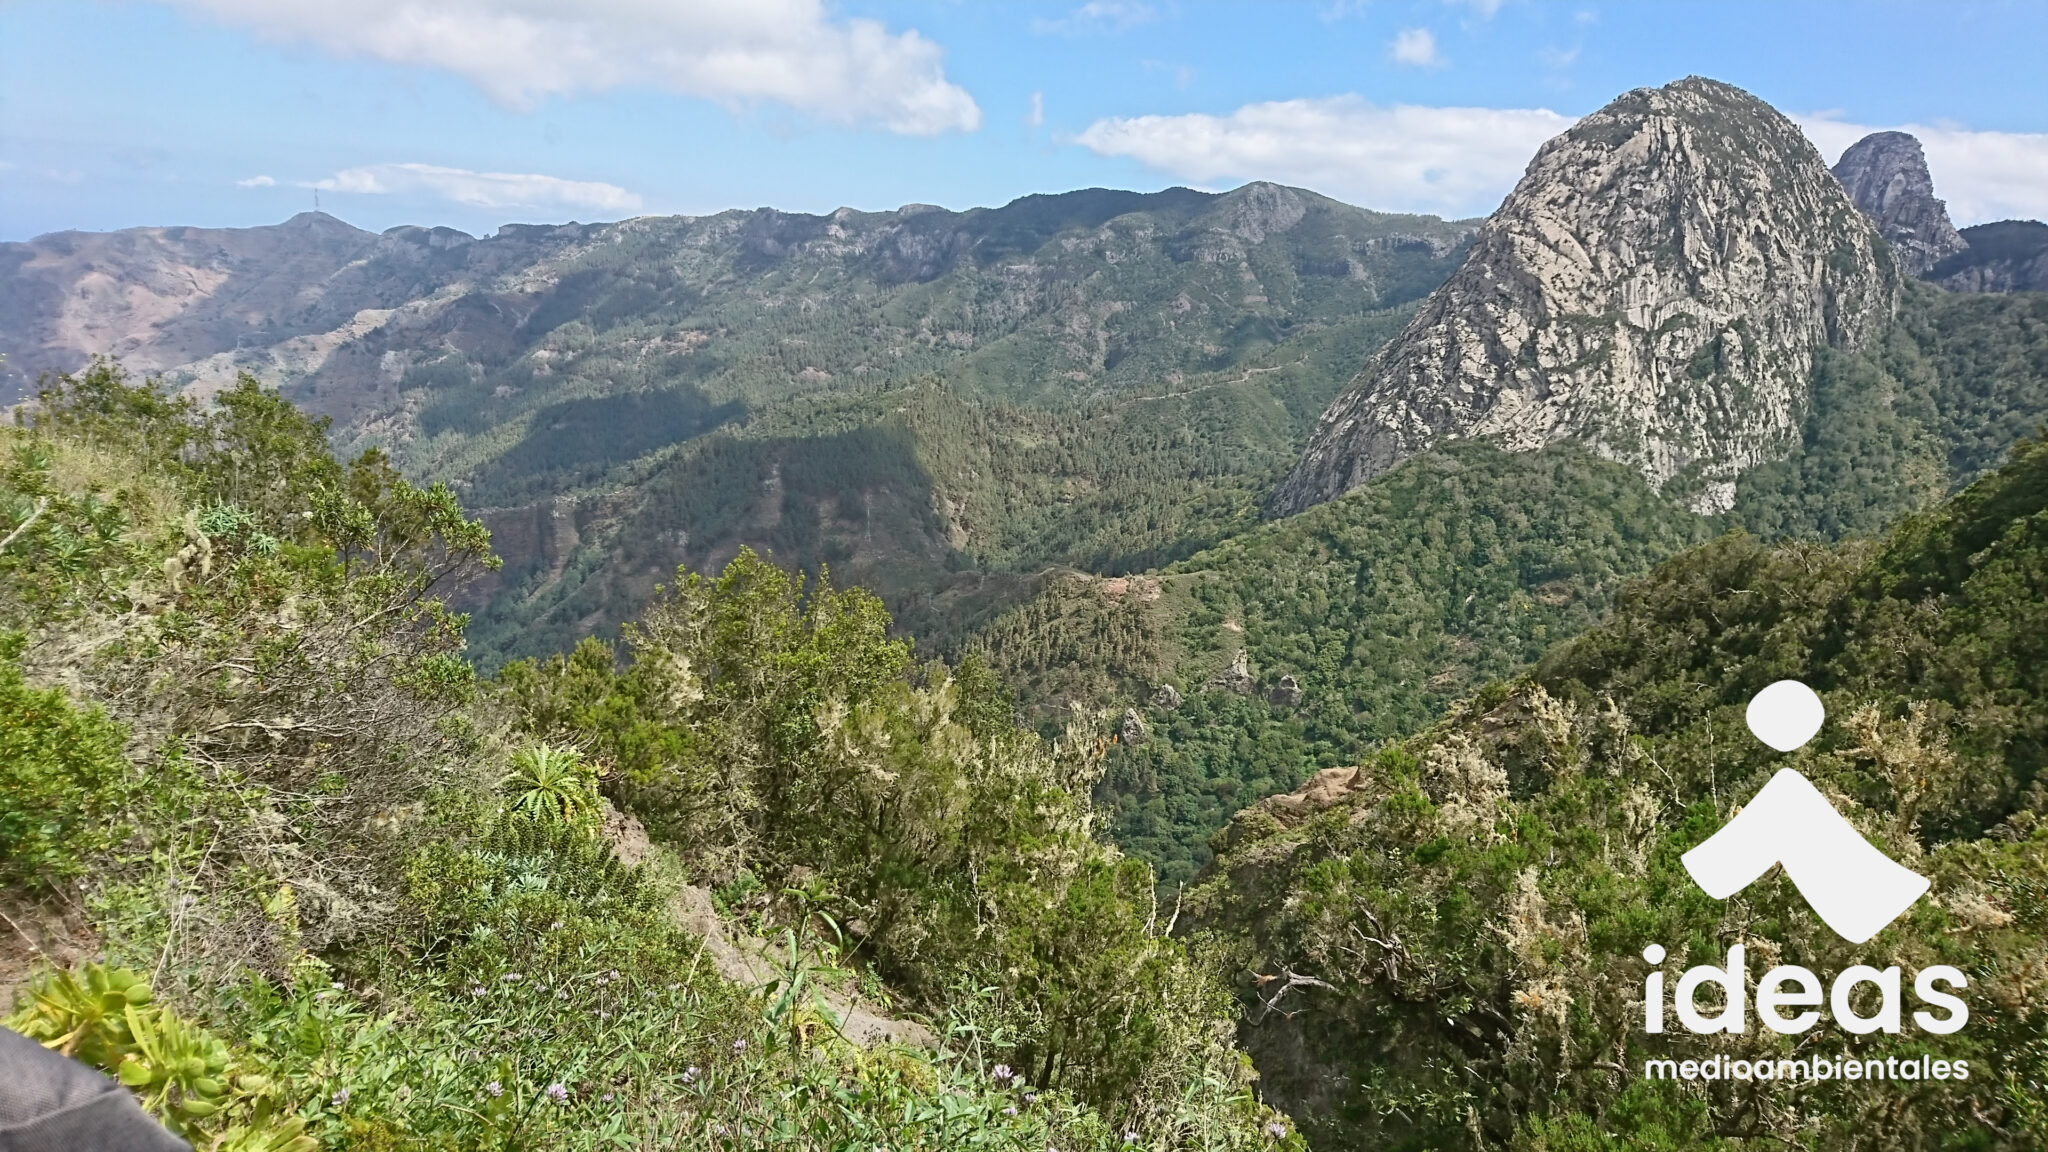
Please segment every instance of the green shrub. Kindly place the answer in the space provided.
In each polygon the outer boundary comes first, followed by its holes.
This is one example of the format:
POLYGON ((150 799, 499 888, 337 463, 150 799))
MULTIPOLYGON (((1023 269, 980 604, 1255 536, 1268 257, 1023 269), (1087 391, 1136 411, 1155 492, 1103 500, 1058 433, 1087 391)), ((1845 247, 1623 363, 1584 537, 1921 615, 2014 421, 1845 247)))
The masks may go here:
POLYGON ((76 875, 88 860, 120 841, 118 821, 128 768, 122 754, 126 730, 97 709, 75 707, 61 690, 29 688, 18 664, 21 636, 0 636, 0 884, 46 886, 76 875))

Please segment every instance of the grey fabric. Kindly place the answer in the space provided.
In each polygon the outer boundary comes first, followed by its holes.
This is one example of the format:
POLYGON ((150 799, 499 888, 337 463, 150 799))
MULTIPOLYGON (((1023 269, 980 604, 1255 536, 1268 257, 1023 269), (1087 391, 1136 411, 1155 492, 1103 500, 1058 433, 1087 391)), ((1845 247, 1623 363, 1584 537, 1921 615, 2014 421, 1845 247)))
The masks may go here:
POLYGON ((189 1145, 169 1132, 143 1111, 133 1096, 113 1080, 8 1029, 0 1027, 0 1152, 189 1152, 189 1145))

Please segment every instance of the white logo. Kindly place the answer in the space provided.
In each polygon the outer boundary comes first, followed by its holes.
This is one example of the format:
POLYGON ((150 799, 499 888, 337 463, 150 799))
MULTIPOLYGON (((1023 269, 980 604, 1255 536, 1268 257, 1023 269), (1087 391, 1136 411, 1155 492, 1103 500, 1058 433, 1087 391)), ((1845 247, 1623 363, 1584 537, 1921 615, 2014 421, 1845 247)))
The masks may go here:
MULTIPOLYGON (((1741 811, 1714 835, 1682 856, 1682 862, 1701 889, 1717 899, 1727 899, 1780 863, 1804 899, 1825 924, 1850 943, 1865 942, 1903 913, 1929 889, 1931 881, 1896 863, 1866 841, 1799 771, 1788 768, 1780 770, 1741 811)), ((1772 684, 1752 699, 1747 712, 1748 726, 1759 739, 1783 753, 1798 749, 1817 733, 1825 718, 1822 703, 1809 687, 1793 679, 1772 684)))

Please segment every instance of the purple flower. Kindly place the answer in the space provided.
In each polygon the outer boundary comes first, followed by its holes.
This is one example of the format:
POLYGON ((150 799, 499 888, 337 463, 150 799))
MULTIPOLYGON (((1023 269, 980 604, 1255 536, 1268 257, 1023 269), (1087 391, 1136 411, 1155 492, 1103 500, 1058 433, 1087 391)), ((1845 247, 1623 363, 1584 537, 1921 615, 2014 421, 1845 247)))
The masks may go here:
POLYGON ((1283 1138, 1286 1134, 1286 1129, 1284 1125, 1277 1121, 1271 1121, 1266 1126, 1267 1131, 1275 1140, 1283 1138))
POLYGON ((350 1097, 350 1089, 343 1087, 332 1094, 330 1101, 331 1107, 337 1109, 343 1108, 347 1103, 350 1097))
POLYGON ((1011 1106, 1006 1106, 1002 1111, 1003 1114, 1007 1116, 1016 1116, 1018 1111, 1014 1105, 1011 1106))
POLYGON ((1034 1092, 1028 1092, 1024 1094, 1023 1099, 1027 1105, 1035 1103, 1038 1095, 1034 1092))
POLYGON ((731 1046, 734 1053, 743 1053, 747 1046, 745 1039, 736 1039, 731 1046))
POLYGON ((1012 1075, 1012 1069, 1006 1064, 997 1064, 992 1071, 993 1078, 999 1081, 1005 1081, 1011 1079, 1012 1075))
POLYGON ((484 1091, 490 1096, 494 1098, 502 1096, 503 1090, 501 1085, 498 1081, 494 1080, 485 1085, 484 1091))
POLYGON ((545 1095, 556 1104, 566 1104, 568 1097, 568 1091, 562 1083, 557 1082, 549 1085, 544 1091, 545 1095))
POLYGON ((682 1083, 689 1084, 694 1082, 698 1074, 698 1068, 694 1065, 686 1068, 682 1076, 682 1083))

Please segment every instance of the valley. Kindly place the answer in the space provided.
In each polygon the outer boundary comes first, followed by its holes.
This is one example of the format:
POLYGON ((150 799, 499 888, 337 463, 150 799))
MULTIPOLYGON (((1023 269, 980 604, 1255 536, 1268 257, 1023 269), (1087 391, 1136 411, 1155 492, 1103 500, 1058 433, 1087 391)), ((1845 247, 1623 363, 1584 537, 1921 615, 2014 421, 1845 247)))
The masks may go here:
MULTIPOLYGON (((2045 1112, 2040 897, 2048 880, 2041 631, 2048 311, 2034 221, 1954 228, 1912 136, 1872 135, 1831 168, 1791 120, 1739 88, 1697 77, 1623 94, 1543 146, 1498 211, 1481 221, 1378 213, 1283 185, 1030 196, 994 209, 644 217, 614 223, 365 232, 315 213, 270 228, 61 233, 0 247, 0 384, 19 405, 0 486, 0 672, 19 760, 4 877, 23 908, 76 890, 117 960, 161 949, 171 1001, 292 1084, 386 1100, 373 1122, 307 1114, 301 1130, 381 1148, 526 1138, 483 1097, 524 1070, 430 1055, 474 1048, 463 1004, 535 978, 587 1013, 577 1026, 527 1021, 537 1059, 572 1049, 592 1070, 558 1105, 616 1083, 648 1122, 946 1147, 950 1120, 906 1121, 933 1091, 1004 1139, 1109 1150, 1122 1130, 1231 1148, 1950 1147, 1934 1116, 1970 1116, 1981 1147, 2023 1148, 2045 1112), (1889 1099, 1839 1083, 1788 1108, 1612 1075, 1668 1048, 1629 1027, 1643 938, 1702 955, 1729 934, 1839 970, 1857 958, 1811 929, 1781 878, 1719 903, 1688 887, 1675 861, 1756 789, 1768 766, 1737 718, 1751 694, 1785 676, 1813 684, 1838 723, 1798 761, 1858 829, 1934 879, 1934 896, 1879 938, 1900 957, 1964 964, 1997 1011, 1939 1050, 2014 1073, 1928 1088, 1913 1123, 1869 1144, 1889 1099), (768 997, 698 979, 688 924, 708 914, 787 948, 768 997), (833 1004, 921 1018, 957 1046, 894 1059, 853 1052, 796 989, 823 980, 833 1004), (488 1112, 477 1123, 343 1074, 303 1034, 328 1034, 488 1112), (599 1042, 619 971, 660 1010, 621 1015, 691 1039, 637 1065, 599 1042), (328 1017, 309 988, 408 1001, 405 1015, 328 1017)), ((1780 1036, 1727 1036, 1719 1054, 1775 1055, 1780 1036)))

